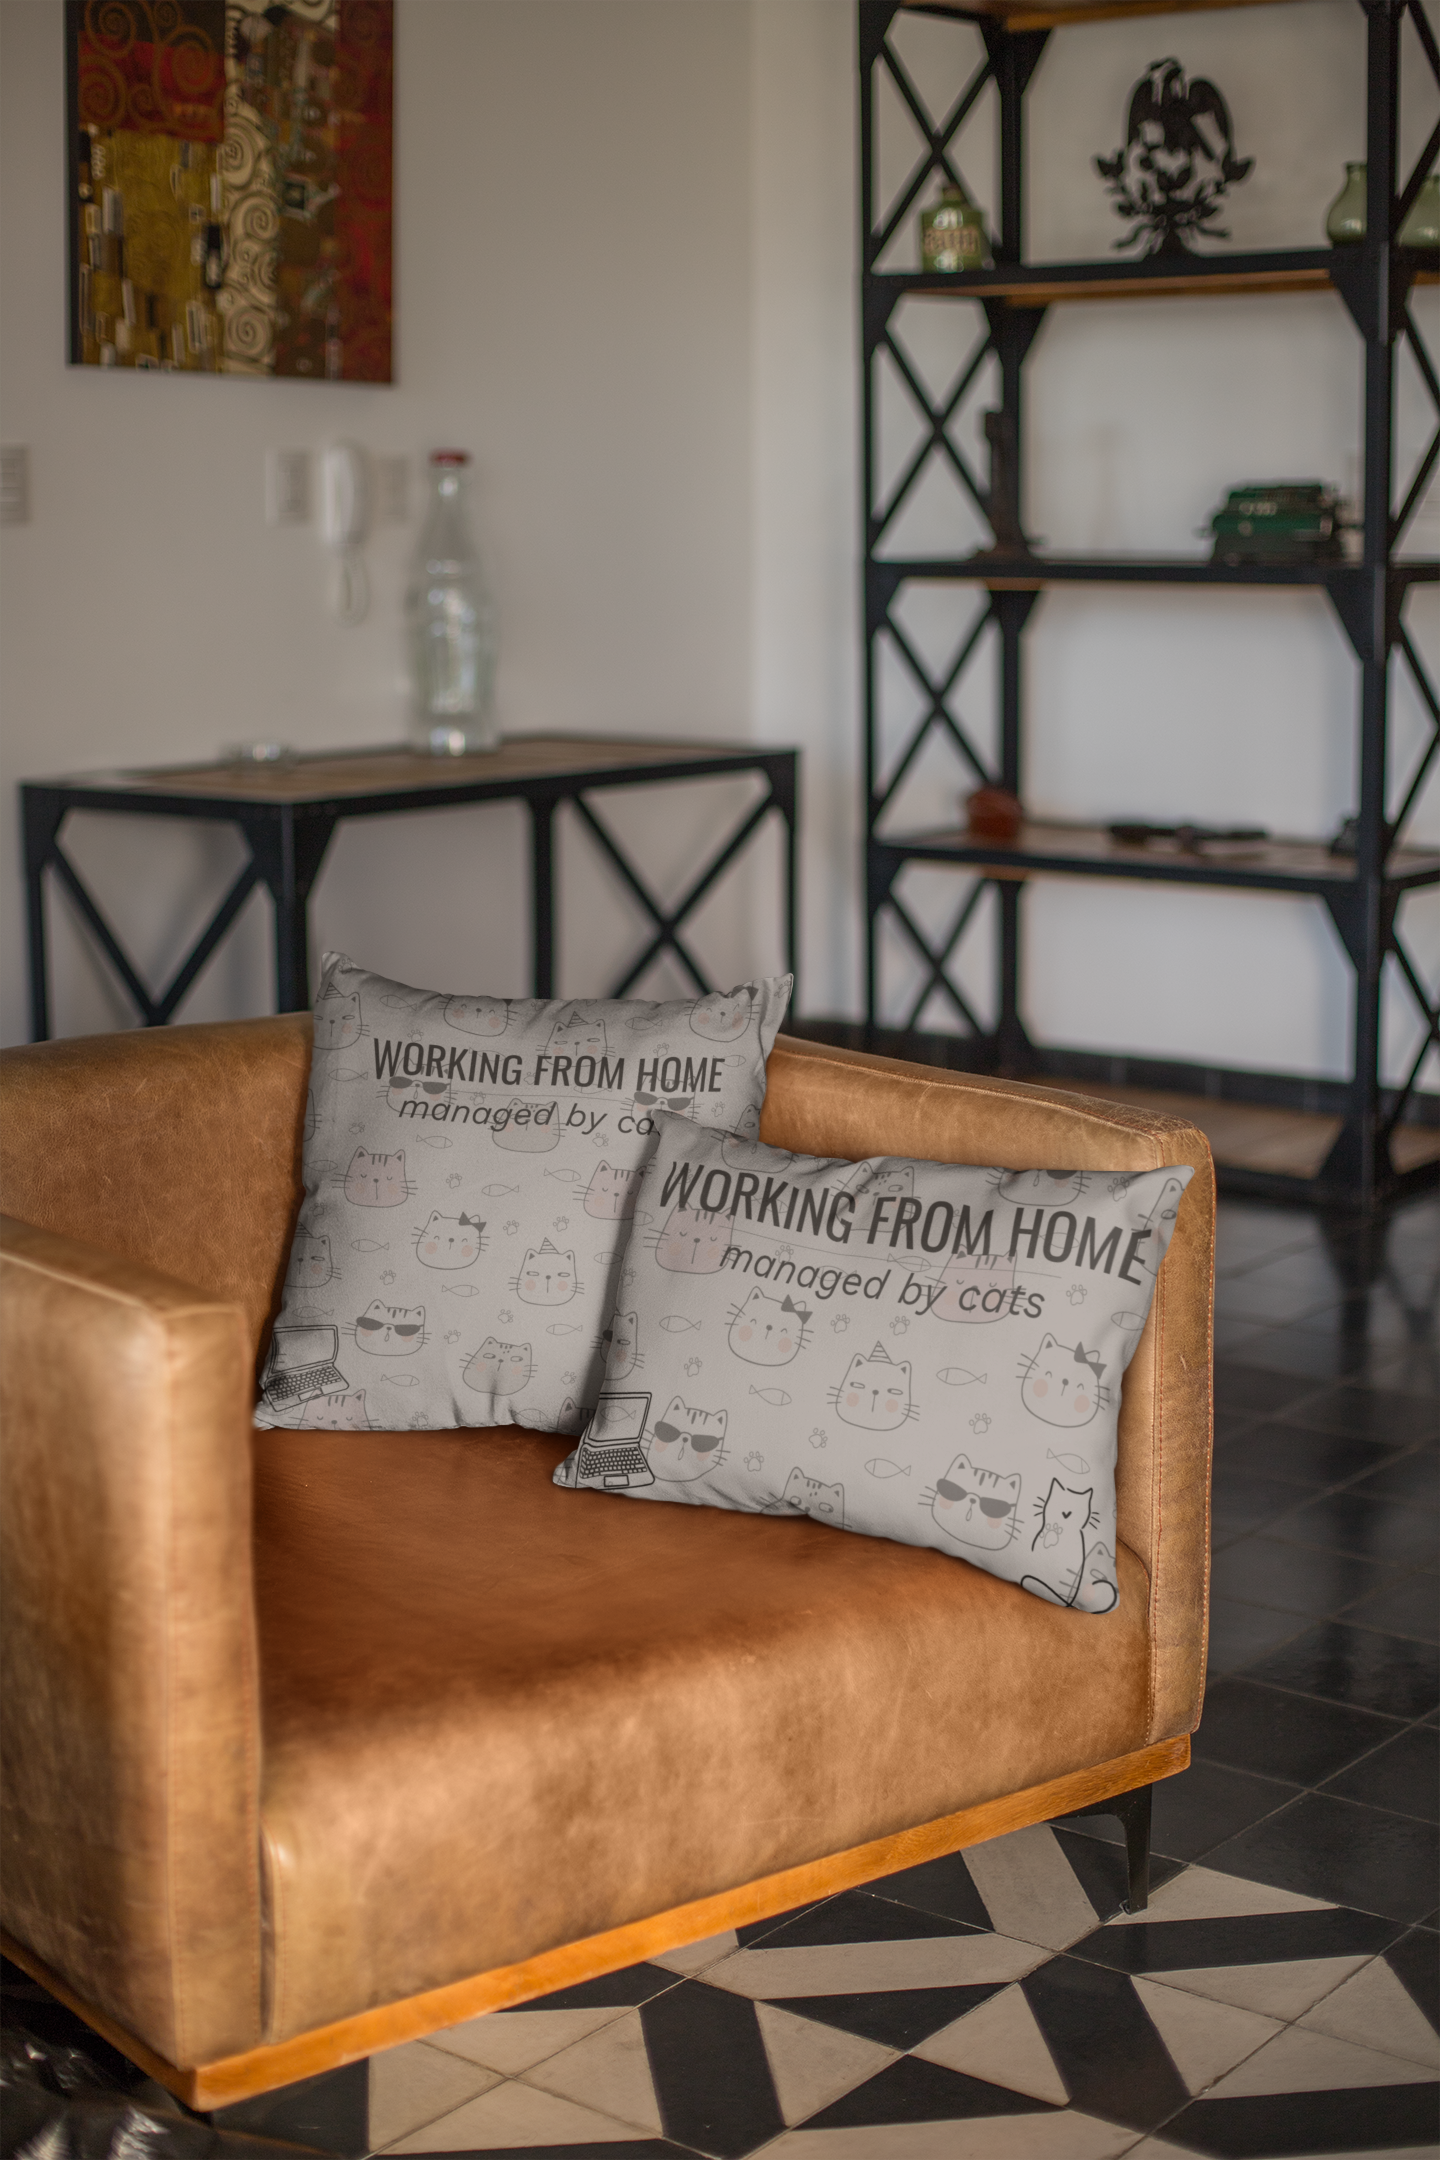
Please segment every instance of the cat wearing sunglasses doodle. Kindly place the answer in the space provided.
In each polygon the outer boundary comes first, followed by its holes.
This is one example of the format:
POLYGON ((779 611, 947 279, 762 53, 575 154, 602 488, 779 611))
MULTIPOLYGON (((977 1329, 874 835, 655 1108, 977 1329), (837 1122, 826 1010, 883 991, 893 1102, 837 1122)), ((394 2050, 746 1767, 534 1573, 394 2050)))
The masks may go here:
POLYGON ((423 1306, 414 1308, 392 1307, 376 1299, 355 1322, 354 1335, 357 1348, 374 1355, 399 1356, 414 1353, 422 1347, 425 1337, 425 1310, 423 1306))
POLYGON ((1018 1474, 1009 1476, 974 1465, 964 1452, 955 1458, 945 1476, 937 1479, 933 1493, 922 1497, 921 1505, 929 1508, 937 1527, 956 1542, 994 1551, 1006 1548, 1015 1537, 1022 1480, 1018 1474))

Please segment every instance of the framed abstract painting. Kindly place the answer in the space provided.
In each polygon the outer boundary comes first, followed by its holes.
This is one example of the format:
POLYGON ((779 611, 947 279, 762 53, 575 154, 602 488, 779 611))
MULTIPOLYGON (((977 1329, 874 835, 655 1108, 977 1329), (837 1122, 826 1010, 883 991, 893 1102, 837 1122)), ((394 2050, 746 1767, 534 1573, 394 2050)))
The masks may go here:
POLYGON ((259 9, 234 0, 65 0, 69 135, 69 358, 74 365, 369 382, 392 381, 393 0, 291 0, 259 9))

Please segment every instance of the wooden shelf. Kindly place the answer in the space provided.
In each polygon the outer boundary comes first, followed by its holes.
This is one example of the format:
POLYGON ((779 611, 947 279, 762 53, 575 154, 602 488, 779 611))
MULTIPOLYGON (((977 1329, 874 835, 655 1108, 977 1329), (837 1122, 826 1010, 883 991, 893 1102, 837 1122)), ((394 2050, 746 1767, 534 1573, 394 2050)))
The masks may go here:
POLYGON ((1215 11, 1221 9, 1272 4, 1284 4, 1284 0, 1049 0, 1049 5, 1036 5, 1034 0, 908 0, 915 12, 995 21, 1014 32, 1136 17, 1215 11))
MULTIPOLYGON (((1345 561, 1259 563, 1232 565, 1211 561, 1208 557, 1158 556, 1067 557, 984 552, 964 557, 871 557, 872 570, 893 589, 908 581, 970 581, 983 583, 993 591, 1038 591, 1051 584, 1072 583, 1179 585, 1228 587, 1249 585, 1279 588, 1326 588, 1341 593, 1348 582, 1354 587, 1367 576, 1362 564, 1345 561)), ((1386 573, 1393 590, 1440 580, 1440 561, 1424 557, 1392 560, 1386 573)))
MULTIPOLYGON (((1318 1178, 1343 1122, 1338 1116, 1159 1090, 1064 1078, 1048 1084, 1094 1099, 1126 1102, 1187 1119, 1205 1133, 1219 1168, 1310 1181, 1318 1178)), ((1440 1127, 1402 1123, 1392 1134, 1391 1151, 1395 1169, 1403 1175, 1440 1160, 1440 1127)))
MULTIPOLYGON (((1272 838, 1258 843, 1212 843, 1199 852, 1185 853, 1169 841, 1129 847, 1113 840, 1105 827, 1030 820, 1013 843, 979 841, 964 828, 875 835, 873 847, 908 860, 971 866, 995 878, 1015 880, 1037 875, 1084 876, 1320 895, 1356 885, 1355 859, 1331 855, 1323 841, 1272 838)), ((1401 847, 1392 854, 1385 884, 1399 892, 1440 882, 1440 850, 1401 847)))
MULTIPOLYGON (((1325 293, 1337 290, 1330 271, 1337 251, 1329 247, 1179 257, 1173 255, 1042 264, 998 265, 992 269, 954 272, 871 271, 872 282, 883 293, 1000 301, 1008 306, 1029 308, 1069 302, 1284 293, 1325 293)), ((1440 273, 1426 266, 1414 252, 1406 250, 1399 259, 1412 285, 1440 283, 1440 273)))

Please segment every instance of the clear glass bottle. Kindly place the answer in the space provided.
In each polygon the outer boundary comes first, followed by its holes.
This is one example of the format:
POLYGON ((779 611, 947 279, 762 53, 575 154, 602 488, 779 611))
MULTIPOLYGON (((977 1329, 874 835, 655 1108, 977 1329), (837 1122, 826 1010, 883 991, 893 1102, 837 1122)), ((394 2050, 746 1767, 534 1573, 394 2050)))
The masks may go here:
POLYGON ((459 755, 498 748, 500 739, 493 698, 495 651, 493 616, 464 506, 465 472, 470 456, 463 451, 441 450, 430 456, 430 501, 417 548, 405 605, 412 685, 410 740, 413 748, 436 755, 459 755))
POLYGON ((947 181, 937 202, 922 211, 919 220, 920 266, 923 271, 949 273, 992 266, 982 210, 968 196, 962 187, 947 181))
POLYGON ((1343 188, 1329 208, 1326 221, 1326 234, 1332 245, 1355 245, 1363 241, 1366 233, 1366 164, 1361 162, 1345 164, 1346 180, 1343 188))
POLYGON ((1397 235, 1397 245, 1410 249, 1432 250, 1440 246, 1440 175, 1431 175, 1422 183, 1415 200, 1397 235))

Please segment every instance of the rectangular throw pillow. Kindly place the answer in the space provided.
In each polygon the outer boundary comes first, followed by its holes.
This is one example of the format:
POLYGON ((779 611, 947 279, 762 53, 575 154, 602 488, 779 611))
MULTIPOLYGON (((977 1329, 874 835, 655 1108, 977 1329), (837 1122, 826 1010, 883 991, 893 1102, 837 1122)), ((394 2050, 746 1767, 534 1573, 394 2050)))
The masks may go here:
POLYGON ((323 960, 305 1126, 303 1198, 255 1419, 263 1426, 342 1429, 435 1429, 507 1423, 575 1433, 603 1374, 602 1330, 612 1307, 639 1175, 653 1147, 657 1108, 716 1127, 757 1134, 769 1055, 792 985, 788 975, 685 1001, 544 1001, 444 995, 390 981, 331 953, 323 960))
POLYGON ((641 1180, 600 1396, 577 1447, 554 1474, 556 1484, 812 1520, 961 1557, 1052 1602, 1101 1614, 1117 1603, 1115 1465, 1121 1377, 1135 1350, 1191 1169, 1182 1165, 1139 1174, 988 1169, 881 1157, 856 1163, 794 1155, 662 1115, 658 1144, 641 1180))

